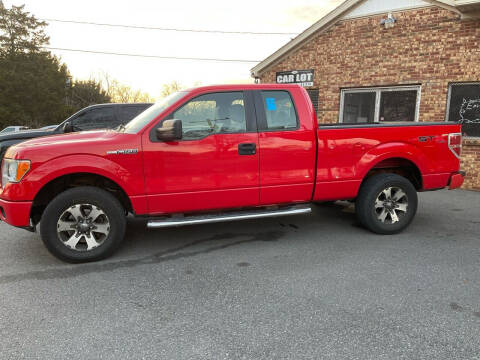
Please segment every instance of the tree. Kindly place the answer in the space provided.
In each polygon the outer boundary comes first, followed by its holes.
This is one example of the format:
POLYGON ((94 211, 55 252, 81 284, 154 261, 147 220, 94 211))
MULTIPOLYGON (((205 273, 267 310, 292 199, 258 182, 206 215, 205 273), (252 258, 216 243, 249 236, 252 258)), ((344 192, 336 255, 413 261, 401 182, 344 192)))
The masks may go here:
POLYGON ((154 102, 154 98, 147 93, 137 89, 133 89, 129 86, 121 83, 117 80, 112 78, 109 74, 105 72, 101 72, 99 76, 99 83, 101 83, 106 92, 106 94, 110 97, 112 102, 117 103, 127 103, 150 102, 154 102))
POLYGON ((69 75, 66 66, 48 52, 42 51, 42 46, 48 44, 48 38, 44 32, 45 22, 39 21, 33 16, 23 10, 23 6, 12 6, 11 10, 2 6, 0 10, 0 126, 5 126, 13 124, 34 127, 58 122, 67 115, 67 108, 65 104, 66 86, 69 75))
POLYGON ((46 22, 37 20, 34 16, 24 11, 24 5, 20 6, 12 6, 10 10, 4 7, 2 2, 0 6, 0 53, 7 54, 13 56, 27 52, 39 52, 42 46, 49 43, 49 38, 44 32, 44 27, 47 25, 46 22))
POLYGON ((31 53, 18 55, 4 59, 0 58, 0 127, 11 125, 23 125, 31 127, 39 127, 45 125, 58 123, 69 115, 69 108, 65 105, 67 70, 65 65, 60 64, 57 58, 41 53, 31 53))
POLYGON ((9 10, 0 3, 0 128, 10 125, 23 125, 31 127, 38 127, 58 123, 80 108, 86 103, 100 99, 104 100, 100 89, 92 84, 76 84, 72 87, 69 73, 66 65, 48 51, 43 50, 43 46, 48 45, 49 38, 44 31, 46 23, 38 20, 32 15, 24 11, 24 6, 13 6, 9 10), (83 102, 77 102, 75 95, 84 96, 88 89, 90 99, 83 102), (91 94, 98 90, 98 94, 91 94))
POLYGON ((126 103, 149 102, 153 102, 154 100, 149 94, 140 90, 136 89, 132 89, 130 86, 122 84, 116 80, 112 80, 107 91, 113 102, 118 103, 126 103))
POLYGON ((179 82, 175 81, 172 81, 172 82, 168 84, 164 84, 162 87, 161 95, 162 97, 166 97, 173 93, 177 92, 185 88, 179 82))
POLYGON ((70 94, 69 104, 72 108, 72 112, 93 104, 107 103, 111 102, 111 97, 107 93, 102 87, 100 83, 92 79, 83 81, 81 80, 76 80, 73 84, 70 94))

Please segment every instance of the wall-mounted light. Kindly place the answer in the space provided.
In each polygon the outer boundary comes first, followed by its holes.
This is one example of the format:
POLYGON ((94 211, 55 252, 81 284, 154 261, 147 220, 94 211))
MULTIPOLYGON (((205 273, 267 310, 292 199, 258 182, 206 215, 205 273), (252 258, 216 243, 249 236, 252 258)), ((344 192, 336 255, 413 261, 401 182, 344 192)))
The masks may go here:
POLYGON ((381 20, 380 24, 385 26, 386 29, 392 28, 395 26, 396 20, 393 16, 393 14, 391 13, 389 13, 387 18, 381 20))

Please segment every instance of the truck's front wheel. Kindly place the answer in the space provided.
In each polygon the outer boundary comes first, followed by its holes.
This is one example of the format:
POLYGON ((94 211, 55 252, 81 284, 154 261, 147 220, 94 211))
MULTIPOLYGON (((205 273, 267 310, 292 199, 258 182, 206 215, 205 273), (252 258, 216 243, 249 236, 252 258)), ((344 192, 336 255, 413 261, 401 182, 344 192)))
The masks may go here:
POLYGON ((394 174, 379 174, 371 177, 366 180, 360 189, 356 202, 356 213, 359 220, 364 226, 375 233, 384 234, 392 234, 400 232, 410 224, 416 214, 418 201, 416 189, 409 180, 401 176, 394 174))
POLYGON ((111 194, 99 188, 85 186, 71 189, 64 192, 55 197, 46 208, 42 216, 40 227, 41 237, 48 250, 55 256, 61 260, 74 263, 100 260, 109 256, 116 250, 124 238, 126 222, 124 209, 118 200, 111 194))

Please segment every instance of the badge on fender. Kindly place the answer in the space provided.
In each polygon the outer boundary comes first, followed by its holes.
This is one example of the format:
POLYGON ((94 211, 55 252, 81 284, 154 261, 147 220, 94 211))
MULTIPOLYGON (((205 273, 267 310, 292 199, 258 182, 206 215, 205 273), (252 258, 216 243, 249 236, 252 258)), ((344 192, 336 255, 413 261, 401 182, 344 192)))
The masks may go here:
POLYGON ((122 149, 120 150, 116 150, 106 151, 107 155, 111 155, 111 154, 115 155, 122 154, 136 154, 138 153, 138 149, 122 149))

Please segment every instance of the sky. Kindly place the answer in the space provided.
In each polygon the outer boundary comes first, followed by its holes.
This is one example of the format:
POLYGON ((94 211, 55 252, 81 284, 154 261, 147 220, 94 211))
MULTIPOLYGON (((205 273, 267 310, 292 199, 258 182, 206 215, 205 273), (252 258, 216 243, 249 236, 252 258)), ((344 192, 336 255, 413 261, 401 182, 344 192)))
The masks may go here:
MULTIPOLYGON (((88 0, 76 1, 54 0, 3 0, 5 7, 25 4, 25 9, 40 19, 53 19, 140 26, 185 29, 263 32, 300 33, 344 1, 342 0, 244 0, 240 2, 224 0, 206 0, 202 1, 182 0, 169 1, 155 0, 88 0)), ((203 58, 236 59, 261 61, 292 39, 296 35, 268 35, 201 33, 136 29, 64 23, 50 21, 45 31, 50 37, 50 47, 148 55, 203 58)), ((147 92, 154 97, 159 97, 163 84, 177 81, 184 86, 230 83, 253 82, 249 71, 257 63, 222 62, 131 57, 51 50, 66 63, 74 79, 100 78, 104 74, 134 88, 147 92)))

